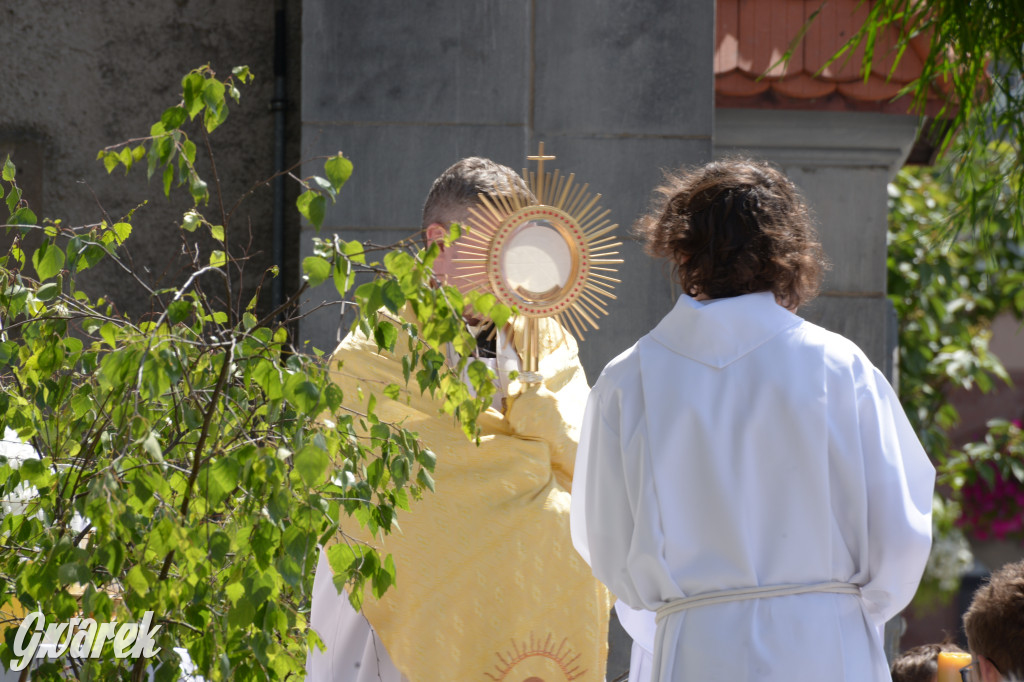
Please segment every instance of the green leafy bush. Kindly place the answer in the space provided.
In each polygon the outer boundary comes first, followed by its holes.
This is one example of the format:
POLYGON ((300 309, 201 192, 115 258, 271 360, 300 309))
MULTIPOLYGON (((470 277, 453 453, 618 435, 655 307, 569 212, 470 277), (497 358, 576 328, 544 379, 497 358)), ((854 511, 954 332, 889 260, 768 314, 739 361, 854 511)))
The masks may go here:
POLYGON ((1012 458, 984 457, 985 444, 974 444, 957 451, 947 434, 960 420, 951 395, 961 389, 991 390, 996 384, 1010 379, 1000 360, 989 349, 991 322, 1002 313, 1024 318, 1024 238, 1013 236, 1004 202, 1015 202, 1006 183, 1003 192, 985 192, 985 200, 995 202, 981 213, 990 217, 976 225, 967 238, 953 236, 952 223, 967 202, 979 200, 966 177, 997 178, 1017 156, 1007 144, 992 144, 972 157, 976 166, 970 173, 960 169, 955 177, 945 168, 904 168, 889 188, 889 219, 888 290, 899 320, 899 395, 911 421, 939 471, 934 513, 935 545, 916 603, 924 605, 949 598, 958 587, 960 574, 970 566, 970 556, 963 530, 972 530, 965 524, 963 488, 991 474, 989 463, 978 466, 984 460, 998 461, 1012 477, 1012 458))
MULTIPOLYGON (((1004 236, 999 225, 979 225, 980 236, 955 240, 948 235, 949 222, 961 203, 961 189, 942 168, 904 168, 889 188, 888 292, 899 318, 900 397, 928 452, 943 457, 950 450, 946 433, 960 418, 949 401, 949 392, 956 388, 990 390, 996 381, 1006 381, 1008 377, 999 359, 988 351, 991 321, 1003 311, 1024 317, 1024 240, 1004 236)), ((996 148, 989 153, 999 158, 1005 153, 996 148)))
MULTIPOLYGON (((302 354, 279 317, 309 288, 331 281, 343 299, 356 304, 357 326, 383 346, 401 353, 420 390, 441 393, 446 408, 473 436, 476 416, 490 401, 484 384, 475 400, 457 378, 463 366, 448 370, 435 360, 442 343, 467 351, 476 343, 460 320, 466 303, 506 316, 488 297, 465 300, 452 288, 432 288, 430 266, 439 249, 415 250, 404 242, 375 262, 367 245, 336 238, 317 240, 316 253, 303 262, 304 283, 282 308, 257 318, 258 294, 246 301, 237 279, 238 264, 246 255, 234 247, 231 211, 203 212, 212 193, 220 199, 220 180, 200 177, 195 161, 252 74, 241 66, 223 81, 207 66, 185 75, 180 102, 165 110, 147 137, 100 151, 106 170, 145 164, 149 176, 160 175, 166 194, 180 185, 196 205, 182 217, 183 231, 207 231, 217 247, 196 256, 194 268, 178 287, 152 289, 122 256, 125 241, 138 238, 132 217, 80 227, 40 221, 21 199, 14 163, 5 162, 0 187, 9 211, 8 232, 44 231, 44 242, 31 253, 22 252, 19 239, 0 261, 0 312, 6 333, 0 344, 0 431, 9 428, 38 455, 0 458, 0 494, 7 508, 0 521, 0 608, 6 620, 0 660, 9 664, 17 625, 26 611, 41 611, 50 623, 86 615, 97 621, 139 622, 146 611, 155 613, 160 651, 155 659, 121 660, 106 647, 99 658, 42 660, 30 679, 143 680, 149 667, 158 681, 178 679, 180 646, 207 680, 280 680, 302 676, 307 647, 319 641, 308 627, 309 593, 320 544, 337 535, 344 540, 330 558, 337 577, 357 601, 365 583, 379 596, 396 580, 394 561, 347 539, 339 516, 387 533, 397 512, 431 486, 434 457, 408 429, 376 418, 374 394, 346 395, 332 382, 326 354, 302 354), (79 274, 109 258, 150 292, 152 313, 135 321, 117 313, 109 301, 91 298, 76 285, 79 274), (397 324, 410 330, 409 348, 395 349, 397 324), (405 322, 394 323, 377 316, 377 308, 406 313, 405 322), (377 276, 353 289, 360 271, 377 276)), ((325 159, 323 176, 304 178, 297 209, 317 227, 352 171, 352 163, 340 154, 325 159)), ((397 397, 398 387, 388 386, 380 393, 397 397)))

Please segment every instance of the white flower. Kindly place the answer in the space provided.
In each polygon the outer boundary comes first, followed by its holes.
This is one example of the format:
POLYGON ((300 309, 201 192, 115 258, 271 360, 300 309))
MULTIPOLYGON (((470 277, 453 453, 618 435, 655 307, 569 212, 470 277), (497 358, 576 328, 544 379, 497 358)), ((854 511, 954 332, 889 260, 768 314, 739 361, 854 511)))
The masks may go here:
POLYGON ((925 579, 934 581, 942 592, 947 593, 953 592, 958 589, 961 577, 973 564, 974 559, 968 543, 962 531, 958 528, 954 528, 945 534, 935 534, 933 543, 924 574, 925 579))

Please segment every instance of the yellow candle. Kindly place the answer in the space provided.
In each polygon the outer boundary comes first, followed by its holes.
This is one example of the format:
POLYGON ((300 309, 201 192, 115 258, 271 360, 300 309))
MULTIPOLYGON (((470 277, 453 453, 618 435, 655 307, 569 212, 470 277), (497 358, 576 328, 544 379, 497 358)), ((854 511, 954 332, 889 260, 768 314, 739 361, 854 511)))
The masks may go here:
POLYGON ((938 655, 938 669, 937 682, 961 682, 960 669, 971 664, 972 658, 970 654, 958 652, 940 652, 938 655))

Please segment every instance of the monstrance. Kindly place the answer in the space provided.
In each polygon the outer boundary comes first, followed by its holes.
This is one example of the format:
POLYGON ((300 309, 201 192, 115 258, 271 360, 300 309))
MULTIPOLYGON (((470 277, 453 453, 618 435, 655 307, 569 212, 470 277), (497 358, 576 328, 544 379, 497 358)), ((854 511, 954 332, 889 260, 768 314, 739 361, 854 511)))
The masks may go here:
POLYGON ((481 194, 478 205, 470 209, 470 230, 461 238, 467 257, 458 259, 458 268, 470 279, 486 277, 490 291, 504 304, 514 306, 526 320, 525 382, 539 382, 537 318, 552 317, 583 340, 585 330, 598 328, 598 318, 607 314, 606 299, 614 299, 613 286, 621 281, 616 278, 620 241, 611 233, 619 226, 606 219, 611 210, 603 210, 598 203, 602 195, 588 193, 588 184, 575 184, 575 174, 561 175, 559 170, 545 172, 544 163, 557 157, 544 154, 544 143, 540 141, 537 155, 526 158, 537 163, 536 173, 523 168, 523 176, 537 200, 529 203, 514 192, 492 195, 481 194))

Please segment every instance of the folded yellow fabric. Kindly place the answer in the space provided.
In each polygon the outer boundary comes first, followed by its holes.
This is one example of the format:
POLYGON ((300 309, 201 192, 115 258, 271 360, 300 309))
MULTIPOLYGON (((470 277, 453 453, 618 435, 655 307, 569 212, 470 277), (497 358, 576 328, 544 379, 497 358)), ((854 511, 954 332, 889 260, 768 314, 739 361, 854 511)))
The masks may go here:
MULTIPOLYGON (((397 667, 412 682, 447 680, 502 680, 556 682, 567 680, 604 680, 610 596, 572 547, 569 529, 569 494, 578 430, 588 391, 574 340, 551 320, 541 325, 541 370, 546 383, 525 389, 513 383, 506 416, 491 408, 480 419, 480 446, 468 441, 451 416, 439 414, 439 403, 410 386, 399 401, 381 400, 375 408, 380 419, 402 422, 436 453, 435 490, 398 515, 399 530, 376 539, 349 517, 342 517, 342 532, 394 555, 398 581, 378 602, 367 593, 363 609, 397 667)), ((389 382, 404 386, 400 361, 361 335, 348 335, 332 358, 343 365, 333 376, 349 398, 360 385, 380 391, 389 382)), ((407 347, 401 337, 395 348, 407 347)))

